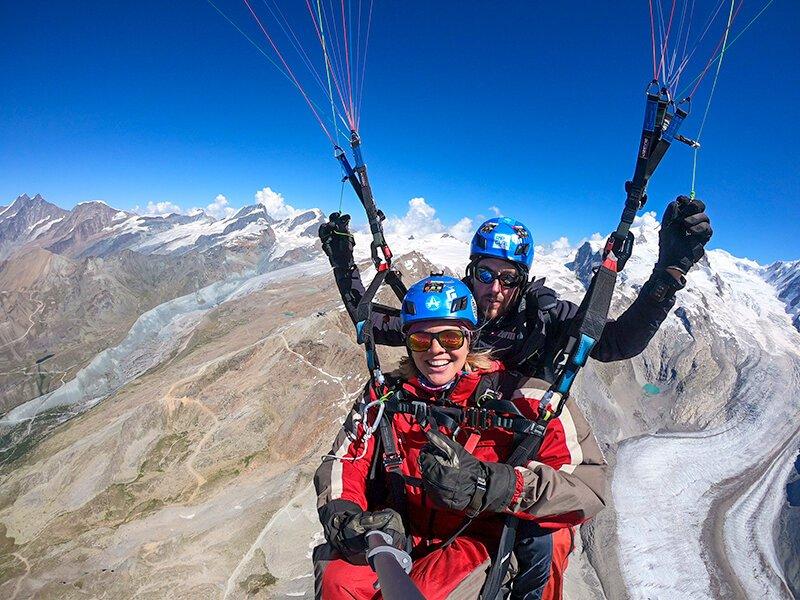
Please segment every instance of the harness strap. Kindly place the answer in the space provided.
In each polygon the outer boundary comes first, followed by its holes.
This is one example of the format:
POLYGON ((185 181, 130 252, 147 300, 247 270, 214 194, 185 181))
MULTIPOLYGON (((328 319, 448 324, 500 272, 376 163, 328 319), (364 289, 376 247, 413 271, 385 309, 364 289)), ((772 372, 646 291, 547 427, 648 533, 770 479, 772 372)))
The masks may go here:
POLYGON ((413 416, 423 427, 428 425, 432 421, 452 431, 465 427, 478 431, 496 428, 506 429, 514 433, 529 435, 536 431, 536 421, 525 418, 512 403, 507 401, 497 402, 497 406, 459 408, 433 406, 421 401, 401 401, 389 399, 385 401, 385 410, 388 415, 395 414, 404 414, 413 416))
POLYGON ((401 470, 402 458, 399 453, 391 422, 391 416, 384 413, 379 426, 380 438, 383 449, 383 465, 386 472, 390 501, 401 517, 408 532, 410 526, 407 513, 407 500, 405 488, 405 479, 401 470))

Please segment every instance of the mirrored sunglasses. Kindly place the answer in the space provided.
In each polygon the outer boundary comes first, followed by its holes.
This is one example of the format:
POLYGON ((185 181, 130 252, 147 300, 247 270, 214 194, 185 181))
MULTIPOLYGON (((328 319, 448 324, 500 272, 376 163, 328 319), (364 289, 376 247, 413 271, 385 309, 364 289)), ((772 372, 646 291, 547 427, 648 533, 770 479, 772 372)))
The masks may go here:
POLYGON ((477 266, 475 269, 475 279, 486 285, 492 284, 495 280, 499 280, 501 286, 508 288, 516 287, 522 284, 524 277, 518 273, 514 273, 506 272, 498 273, 487 267, 483 266, 477 266))
POLYGON ((422 331, 413 333, 407 336, 406 341, 407 348, 414 352, 424 352, 431 348, 433 340, 436 339, 441 347, 446 350, 456 350, 462 347, 467 336, 463 330, 457 329, 449 329, 435 333, 431 333, 422 331))

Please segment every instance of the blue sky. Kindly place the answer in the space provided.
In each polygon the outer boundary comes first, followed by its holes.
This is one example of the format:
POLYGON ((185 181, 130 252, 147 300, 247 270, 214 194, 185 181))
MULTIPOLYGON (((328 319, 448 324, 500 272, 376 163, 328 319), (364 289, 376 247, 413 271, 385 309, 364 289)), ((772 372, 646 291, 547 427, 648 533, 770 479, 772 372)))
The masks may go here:
MULTIPOLYGON (((422 197, 445 225, 491 215, 493 206, 528 223, 540 243, 567 236, 573 241, 615 227, 624 197, 622 185, 631 175, 642 121, 643 89, 652 74, 648 2, 509 2, 500 4, 478 2, 377 2, 374 10, 361 123, 365 154, 377 200, 386 213, 404 215, 410 199, 422 197)), ((341 187, 329 144, 297 91, 204 0, 69 3, 57 1, 1 4, 0 13, 2 97, 0 111, 0 205, 23 193, 39 193, 64 208, 94 198, 124 209, 165 201, 186 209, 210 204, 221 193, 234 208, 253 202, 255 192, 269 186, 294 206, 336 210, 341 187)), ((795 36, 800 4, 777 0, 727 54, 702 138, 696 191, 708 204, 715 231, 711 245, 761 261, 799 258, 800 172, 793 116, 800 102, 799 47, 795 36)), ((649 208, 660 213, 671 198, 690 189, 692 151, 681 145, 673 147, 651 182, 649 208)), ((699 91, 683 133, 696 135, 714 73, 699 91)), ((217 1, 253 38, 258 34, 239 0, 217 1)), ((307 25, 305 3, 283 1, 289 20, 307 25)), ((765 3, 746 1, 733 29, 734 35, 765 3)), ((344 207, 363 221, 353 193, 345 189, 344 207)), ((717 1, 696 0, 696 15, 707 14, 717 1)), ((711 35, 714 46, 723 28, 722 16, 711 35)), ((701 70, 704 59, 686 69, 691 77, 701 70)), ((318 51, 311 36, 304 36, 308 48, 318 51)), ((263 0, 253 0, 254 9, 264 11, 263 0)))

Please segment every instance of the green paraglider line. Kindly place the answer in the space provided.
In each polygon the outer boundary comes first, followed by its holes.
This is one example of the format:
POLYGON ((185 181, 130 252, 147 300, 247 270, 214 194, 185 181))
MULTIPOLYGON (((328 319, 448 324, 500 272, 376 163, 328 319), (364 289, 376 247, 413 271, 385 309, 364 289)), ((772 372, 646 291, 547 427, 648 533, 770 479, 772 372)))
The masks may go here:
MULTIPOLYGON (((736 42, 754 23, 766 10, 775 0, 769 0, 765 5, 730 42, 727 46, 728 51, 736 42)), ((690 81, 678 97, 684 96, 689 88, 705 75, 706 70, 704 70, 690 81)), ((720 54, 715 54, 709 63, 712 64, 720 54)))
POLYGON ((714 79, 696 140, 698 145, 694 147, 692 177, 690 198, 694 199, 696 195, 695 189, 696 179, 697 160, 700 147, 700 140, 707 118, 716 87, 723 60, 727 47, 727 41, 734 15, 734 10, 735 0, 731 0, 728 20, 723 39, 721 52, 720 52, 714 79))

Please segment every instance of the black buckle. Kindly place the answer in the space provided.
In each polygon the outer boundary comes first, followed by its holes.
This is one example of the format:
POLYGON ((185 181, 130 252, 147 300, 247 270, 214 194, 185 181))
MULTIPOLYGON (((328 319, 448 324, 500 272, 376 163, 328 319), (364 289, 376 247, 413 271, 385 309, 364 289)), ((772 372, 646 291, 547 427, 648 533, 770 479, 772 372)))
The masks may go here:
POLYGON ((494 411, 481 408, 475 408, 471 407, 466 409, 464 421, 471 428, 479 430, 483 430, 491 428, 493 425, 494 411))
POLYGON ((420 401, 411 401, 411 408, 413 412, 413 416, 422 427, 426 426, 428 422, 429 413, 429 409, 428 405, 424 402, 420 401))
POLYGON ((399 471, 399 468, 403 461, 402 457, 397 453, 393 453, 391 454, 385 454, 383 459, 383 463, 384 467, 387 471, 399 471))

